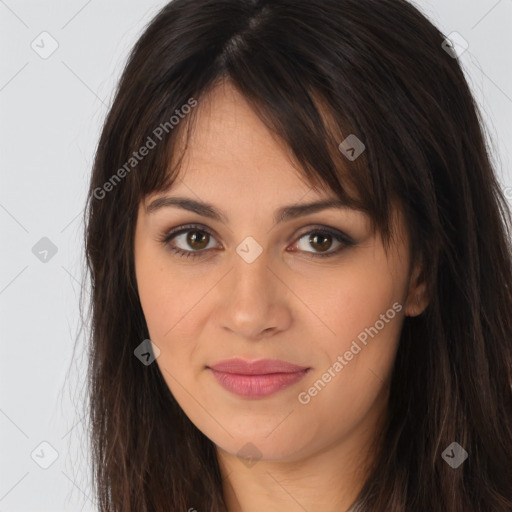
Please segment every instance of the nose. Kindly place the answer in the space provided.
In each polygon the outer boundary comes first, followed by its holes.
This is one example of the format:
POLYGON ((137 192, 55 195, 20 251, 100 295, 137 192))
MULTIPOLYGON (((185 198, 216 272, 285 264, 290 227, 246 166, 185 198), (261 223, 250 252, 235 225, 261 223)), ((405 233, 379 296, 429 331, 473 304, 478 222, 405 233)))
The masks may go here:
POLYGON ((257 258, 252 261, 234 253, 233 267, 226 277, 219 283, 217 300, 216 319, 221 328, 241 338, 256 340, 267 338, 287 329, 291 325, 292 315, 290 301, 292 294, 270 260, 267 252, 264 248, 257 258))

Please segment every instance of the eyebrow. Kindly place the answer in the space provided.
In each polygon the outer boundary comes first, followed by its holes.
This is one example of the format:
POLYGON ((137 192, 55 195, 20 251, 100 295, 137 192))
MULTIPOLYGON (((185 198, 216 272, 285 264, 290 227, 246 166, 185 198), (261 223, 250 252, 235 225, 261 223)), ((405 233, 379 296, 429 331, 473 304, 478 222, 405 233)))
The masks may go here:
MULTIPOLYGON (((146 208, 146 213, 151 214, 165 207, 177 207, 220 222, 229 223, 229 219, 225 213, 208 203, 203 202, 184 197, 175 197, 165 196, 153 200, 146 208)), ((308 203, 284 206, 275 211, 274 218, 274 223, 276 224, 321 211, 327 209, 360 209, 340 199, 335 198, 308 203)))

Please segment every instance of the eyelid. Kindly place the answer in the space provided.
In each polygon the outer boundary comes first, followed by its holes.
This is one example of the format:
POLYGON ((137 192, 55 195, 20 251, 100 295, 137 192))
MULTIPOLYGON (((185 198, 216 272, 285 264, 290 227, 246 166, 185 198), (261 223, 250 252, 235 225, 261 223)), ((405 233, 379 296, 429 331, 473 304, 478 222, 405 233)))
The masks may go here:
MULTIPOLYGON (((207 233, 212 237, 216 238, 216 236, 211 229, 204 225, 195 223, 180 226, 164 232, 163 235, 158 238, 158 242, 167 243, 173 238, 179 235, 187 232, 192 230, 203 231, 207 233)), ((202 252, 200 251, 194 251, 197 252, 202 252)))
MULTIPOLYGON (((335 255, 346 247, 354 246, 356 243, 351 237, 339 229, 319 224, 314 224, 307 227, 303 232, 295 233, 291 236, 293 244, 297 244, 303 236, 313 233, 323 233, 331 236, 344 246, 333 251, 328 251, 324 253, 309 251, 297 251, 309 254, 314 258, 319 257, 326 257, 335 255)), ((170 244, 171 240, 182 234, 193 230, 206 232, 216 240, 216 236, 210 228, 202 224, 197 223, 193 223, 180 226, 164 232, 157 240, 165 246, 169 246, 172 251, 178 253, 188 253, 188 256, 196 257, 200 257, 210 252, 212 249, 203 249, 198 251, 186 250, 174 247, 170 244)))
POLYGON ((307 228, 304 232, 299 232, 299 234, 294 233, 293 238, 298 240, 304 236, 313 232, 317 233, 326 233, 338 238, 342 239, 342 241, 348 245, 351 244, 355 244, 355 242, 349 235, 342 231, 336 228, 323 225, 319 224, 313 224, 307 228))

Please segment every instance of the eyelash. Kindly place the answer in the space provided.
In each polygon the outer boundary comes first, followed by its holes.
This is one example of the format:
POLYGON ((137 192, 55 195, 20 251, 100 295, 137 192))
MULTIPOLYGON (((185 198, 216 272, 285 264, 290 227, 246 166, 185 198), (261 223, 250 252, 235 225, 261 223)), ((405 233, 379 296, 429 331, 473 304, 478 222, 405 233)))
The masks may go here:
MULTIPOLYGON (((157 240, 179 256, 185 258, 195 258, 203 256, 210 249, 205 249, 198 251, 189 251, 178 248, 171 245, 170 241, 177 236, 194 230, 205 233, 214 238, 213 233, 204 226, 195 224, 185 225, 165 233, 157 240)), ((310 253, 307 251, 311 258, 324 258, 333 257, 337 255, 346 248, 356 244, 353 240, 341 231, 323 228, 316 228, 300 235, 296 240, 298 241, 307 235, 316 234, 327 235, 331 236, 337 241, 342 244, 339 248, 332 252, 320 253, 310 253)))

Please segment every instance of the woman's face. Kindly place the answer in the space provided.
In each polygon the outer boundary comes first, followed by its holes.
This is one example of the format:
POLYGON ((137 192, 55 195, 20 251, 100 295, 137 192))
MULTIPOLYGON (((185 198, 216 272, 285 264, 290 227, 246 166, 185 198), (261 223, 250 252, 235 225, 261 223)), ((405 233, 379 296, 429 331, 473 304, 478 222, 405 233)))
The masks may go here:
MULTIPOLYGON (((400 217, 395 218, 398 242, 386 256, 379 234, 371 234, 368 216, 358 210, 334 207, 284 216, 275 224, 276 213, 288 206, 295 207, 336 197, 314 189, 300 178, 283 145, 277 142, 237 92, 227 84, 199 102, 197 122, 185 156, 181 177, 168 192, 153 194, 140 206, 135 235, 135 267, 140 298, 151 340, 161 350, 156 362, 175 398, 192 422, 224 452, 254 459, 297 461, 365 434, 370 439, 385 408, 389 381, 405 311, 414 300, 407 241, 400 217), (260 368, 253 377, 215 373, 210 367, 234 357, 249 361, 275 358, 308 369, 283 376, 283 368, 260 368), (211 206, 197 211, 161 202, 148 212, 145 208, 161 197, 182 198, 211 206), (161 243, 167 232, 192 224, 187 230, 161 243), (352 246, 336 239, 337 233, 354 241, 352 246), (182 250, 187 256, 176 254, 171 248, 182 250)), ((226 371, 243 372, 232 367, 226 371)))

